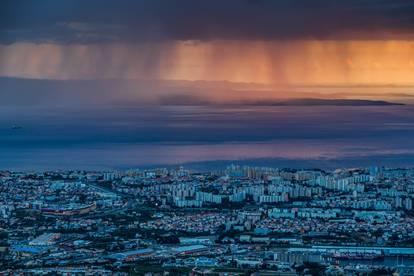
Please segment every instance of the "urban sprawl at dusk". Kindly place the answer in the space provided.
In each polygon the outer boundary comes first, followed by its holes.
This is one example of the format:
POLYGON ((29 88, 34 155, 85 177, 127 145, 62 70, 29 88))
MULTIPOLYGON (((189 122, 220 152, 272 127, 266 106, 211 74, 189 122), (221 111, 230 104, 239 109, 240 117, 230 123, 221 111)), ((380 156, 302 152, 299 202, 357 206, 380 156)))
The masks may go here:
POLYGON ((414 276, 414 0, 0 0, 0 276, 367 276, 414 276))
POLYGON ((256 275, 317 275, 369 274, 397 272, 407 276, 414 272, 414 213, 413 209, 414 189, 414 169, 376 167, 340 169, 325 171, 318 169, 300 170, 230 165, 222 170, 207 172, 188 171, 184 168, 117 171, 51 171, 39 173, 4 171, 0 173, 1 192, 0 205, 2 275, 54 275, 59 272, 63 275, 138 275, 146 273, 163 274, 191 273, 195 275, 245 275, 250 272, 256 275))

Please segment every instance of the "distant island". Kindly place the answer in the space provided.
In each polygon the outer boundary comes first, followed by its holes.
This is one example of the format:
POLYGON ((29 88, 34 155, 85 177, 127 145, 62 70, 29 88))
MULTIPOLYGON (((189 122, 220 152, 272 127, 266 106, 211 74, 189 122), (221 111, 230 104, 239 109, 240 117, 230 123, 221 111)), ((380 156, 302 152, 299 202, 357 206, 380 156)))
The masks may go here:
POLYGON ((162 105, 192 106, 190 105, 198 106, 224 105, 251 106, 385 106, 406 105, 402 103, 397 103, 380 100, 352 99, 332 99, 310 98, 304 98, 286 99, 276 100, 272 99, 266 100, 247 100, 225 101, 216 101, 200 97, 188 95, 176 95, 173 97, 169 96, 160 98, 158 103, 162 105))
POLYGON ((380 106, 401 105, 405 104, 385 101, 379 100, 373 100, 351 99, 315 99, 309 98, 311 99, 296 99, 286 100, 268 103, 264 102, 260 103, 252 103, 252 105, 259 105, 282 106, 331 106, 329 105, 336 106, 380 106))

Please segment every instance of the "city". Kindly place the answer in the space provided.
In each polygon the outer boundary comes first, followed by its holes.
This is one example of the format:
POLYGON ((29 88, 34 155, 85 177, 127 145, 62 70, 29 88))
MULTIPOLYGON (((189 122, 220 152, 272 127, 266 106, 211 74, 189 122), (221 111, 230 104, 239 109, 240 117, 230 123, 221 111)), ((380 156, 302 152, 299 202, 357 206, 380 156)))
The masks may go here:
POLYGON ((203 172, 187 170, 183 167, 120 171, 56 171, 38 173, 6 171, 0 171, 1 195, 0 201, 1 253, 1 275, 86 275, 232 275, 383 275, 394 273, 409 275, 414 272, 414 214, 413 207, 414 183, 414 169, 377 167, 340 169, 329 171, 318 169, 303 170, 229 165, 222 170, 203 172))
POLYGON ((0 276, 371 276, 414 276, 414 0, 35 0, 0 0, 0 276))

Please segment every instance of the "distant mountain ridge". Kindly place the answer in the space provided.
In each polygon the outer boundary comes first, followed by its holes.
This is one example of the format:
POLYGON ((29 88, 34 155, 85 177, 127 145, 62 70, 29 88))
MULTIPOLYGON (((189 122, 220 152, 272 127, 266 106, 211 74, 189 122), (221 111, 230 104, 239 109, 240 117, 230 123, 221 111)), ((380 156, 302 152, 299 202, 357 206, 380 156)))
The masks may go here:
POLYGON ((188 105, 186 106, 195 105, 205 106, 212 105, 229 105, 262 106, 385 106, 404 105, 406 104, 379 100, 353 99, 332 99, 310 98, 289 99, 277 100, 272 99, 256 101, 253 100, 229 101, 218 102, 203 98, 186 95, 178 95, 174 96, 163 97, 159 99, 158 103, 162 105, 188 105))
MULTIPOLYGON (((27 79, 0 77, 0 106, 11 106, 15 105, 32 106, 74 106, 85 105, 89 106, 110 105, 167 105, 188 106, 192 105, 207 106, 221 105, 260 106, 379 106, 402 105, 402 104, 388 101, 379 94, 365 94, 357 95, 333 91, 329 93, 296 91, 287 89, 275 90, 261 90, 262 86, 257 87, 253 84, 236 84, 225 82, 155 81, 111 79, 93 80, 49 80, 27 79)), ((414 96, 410 94, 394 93, 391 101, 397 100, 411 104, 408 100, 414 101, 414 96)))
MULTIPOLYGON (((281 106, 325 106, 329 105, 336 106, 380 106, 399 105, 403 105, 405 104, 378 100, 353 99, 325 99, 309 98, 307 99, 296 99, 280 101, 272 102, 268 103, 262 103, 262 105, 281 106)), ((253 105, 260 105, 260 102, 253 105)))

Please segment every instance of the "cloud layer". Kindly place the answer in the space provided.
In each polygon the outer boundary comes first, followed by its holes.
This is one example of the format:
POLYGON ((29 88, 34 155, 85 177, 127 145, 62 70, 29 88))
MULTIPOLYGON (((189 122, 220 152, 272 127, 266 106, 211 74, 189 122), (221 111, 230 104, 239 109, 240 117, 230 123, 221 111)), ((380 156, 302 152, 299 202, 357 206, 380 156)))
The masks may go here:
POLYGON ((196 1, 192 0, 121 0, 117 1, 99 0, 84 1, 80 0, 67 1, 45 0, 34 1, 14 0, 6 0, 1 2, 0 17, 0 42, 7 43, 26 41, 72 43, 93 43, 105 41, 132 42, 154 40, 242 40, 319 39, 405 39, 413 37, 414 23, 414 2, 409 0, 353 0, 341 1, 319 0, 225 0, 196 1))
POLYGON ((111 43, 97 44, 71 44, 67 45, 51 44, 18 43, 0 46, 0 76, 46 79, 139 79, 224 81, 281 85, 318 84, 342 84, 347 85, 370 84, 392 84, 405 85, 413 83, 414 61, 414 42, 408 41, 297 41, 290 41, 216 41, 207 42, 193 41, 152 42, 128 44, 111 43))

